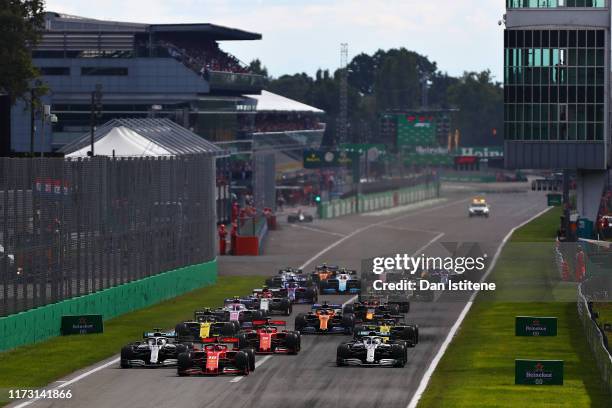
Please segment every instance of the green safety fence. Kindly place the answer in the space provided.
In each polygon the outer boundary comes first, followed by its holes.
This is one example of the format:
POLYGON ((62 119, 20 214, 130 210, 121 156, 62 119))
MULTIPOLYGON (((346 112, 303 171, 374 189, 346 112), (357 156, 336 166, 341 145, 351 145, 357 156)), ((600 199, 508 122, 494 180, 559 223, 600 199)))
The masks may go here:
POLYGON ((217 277, 217 260, 204 263, 188 266, 124 284, 79 297, 69 299, 37 308, 0 318, 0 351, 12 349, 19 346, 42 341, 51 337, 60 335, 61 315, 101 314, 105 320, 176 297, 193 290, 216 283, 217 277))
POLYGON ((463 182, 484 183, 490 183, 498 181, 496 175, 441 175, 440 177, 441 181, 448 182, 463 182))
POLYGON ((401 205, 405 205, 439 197, 439 182, 434 182, 396 190, 379 193, 361 195, 357 198, 353 197, 345 199, 339 199, 328 202, 320 203, 318 209, 318 214, 321 219, 329 219, 357 213, 361 213, 381 210, 401 205))

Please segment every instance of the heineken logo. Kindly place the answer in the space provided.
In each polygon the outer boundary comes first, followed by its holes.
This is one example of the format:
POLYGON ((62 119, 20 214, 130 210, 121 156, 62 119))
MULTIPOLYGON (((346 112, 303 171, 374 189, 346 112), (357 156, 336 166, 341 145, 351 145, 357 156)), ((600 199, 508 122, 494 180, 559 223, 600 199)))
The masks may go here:
POLYGON ((526 378, 543 379, 552 379, 554 373, 550 372, 545 372, 545 368, 543 364, 539 362, 538 362, 535 366, 533 371, 527 371, 525 374, 526 378))
POLYGON ((517 359, 515 362, 515 384, 520 385, 563 385, 564 371, 564 362, 561 360, 523 360, 517 359))
POLYGON ((516 317, 515 330, 515 336, 557 336, 557 318, 553 317, 537 317, 520 316, 516 317))

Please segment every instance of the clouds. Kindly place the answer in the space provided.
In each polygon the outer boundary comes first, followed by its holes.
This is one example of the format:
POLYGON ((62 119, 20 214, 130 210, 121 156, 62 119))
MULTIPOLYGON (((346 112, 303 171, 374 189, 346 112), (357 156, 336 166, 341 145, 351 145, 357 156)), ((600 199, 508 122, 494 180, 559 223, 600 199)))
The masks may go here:
POLYGON ((503 1, 459 0, 227 0, 133 0, 128 2, 116 0, 85 2, 74 0, 47 0, 47 7, 51 10, 90 17, 125 21, 170 23, 193 22, 208 22, 262 33, 264 40, 254 42, 226 42, 222 47, 247 62, 258 56, 273 75, 305 71, 312 74, 319 67, 334 69, 339 66, 339 43, 348 42, 350 55, 402 46, 428 56, 437 63, 441 70, 458 75, 465 70, 491 69, 498 78, 502 70, 501 62, 502 29, 496 25, 504 11, 503 1))

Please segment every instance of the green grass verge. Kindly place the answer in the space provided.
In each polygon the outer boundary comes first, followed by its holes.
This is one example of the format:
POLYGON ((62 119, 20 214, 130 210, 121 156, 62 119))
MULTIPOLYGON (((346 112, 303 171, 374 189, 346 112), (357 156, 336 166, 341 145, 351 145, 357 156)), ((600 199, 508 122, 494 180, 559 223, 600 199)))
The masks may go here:
POLYGON ((557 299, 573 290, 575 300, 575 285, 559 283, 552 261, 552 247, 560 215, 560 209, 553 209, 515 232, 500 257, 490 279, 498 283, 497 293, 479 296, 437 368, 418 407, 599 407, 610 406, 610 397, 605 390, 592 354, 582 334, 584 330, 577 316, 576 302, 520 302, 523 292, 535 284, 540 285, 537 292, 530 293, 528 299, 541 295, 548 299, 557 299), (564 386, 514 386, 514 362, 515 358, 536 359, 560 359, 565 361, 564 386), (558 337, 514 337, 514 317, 520 315, 553 316, 558 318, 558 337), (511 284, 518 280, 522 283, 511 284))
POLYGON ((28 389, 42 387, 57 379, 118 353, 123 345, 141 338, 144 331, 157 327, 164 328, 172 328, 180 321, 193 318, 193 311, 199 308, 220 306, 226 297, 249 294, 253 287, 261 286, 265 277, 255 276, 243 277, 220 277, 215 285, 196 290, 179 297, 133 312, 126 314, 105 322, 104 333, 81 336, 73 336, 57 337, 43 342, 21 347, 10 351, 0 353, 0 373, 6 373, 0 377, 0 404, 8 401, 6 391, 12 388, 28 389))

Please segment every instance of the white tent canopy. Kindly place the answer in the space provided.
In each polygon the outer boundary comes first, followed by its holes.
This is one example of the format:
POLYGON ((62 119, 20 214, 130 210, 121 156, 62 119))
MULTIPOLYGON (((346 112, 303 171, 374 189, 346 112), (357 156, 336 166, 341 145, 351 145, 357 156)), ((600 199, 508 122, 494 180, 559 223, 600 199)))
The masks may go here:
MULTIPOLYGON (((142 136, 136 132, 124 126, 119 126, 111 129, 107 134, 95 141, 94 146, 94 154, 100 156, 115 156, 119 157, 126 156, 132 157, 149 156, 170 156, 172 153, 150 140, 142 136)), ((85 157, 91 149, 89 145, 78 150, 66 155, 66 157, 85 157)))
POLYGON ((324 111, 319 109, 297 101, 263 90, 261 95, 246 95, 246 97, 256 100, 256 112, 297 112, 324 113, 324 111))

